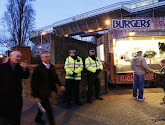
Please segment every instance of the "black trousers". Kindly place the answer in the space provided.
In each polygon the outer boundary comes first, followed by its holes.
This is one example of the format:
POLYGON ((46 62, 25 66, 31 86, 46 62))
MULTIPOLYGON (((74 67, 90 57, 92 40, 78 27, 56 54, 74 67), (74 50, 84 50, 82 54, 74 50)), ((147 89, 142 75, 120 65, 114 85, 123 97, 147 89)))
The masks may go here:
MULTIPOLYGON (((44 97, 46 98, 40 98, 42 102, 41 103, 41 104, 46 111, 47 117, 50 125, 55 125, 53 114, 50 102, 48 97, 44 97)), ((43 114, 39 108, 38 111, 36 115, 36 118, 34 119, 40 120, 43 114)))
POLYGON ((75 101, 75 103, 79 103, 80 102, 79 97, 79 88, 80 80, 68 79, 66 79, 65 87, 66 89, 66 96, 67 102, 69 105, 72 99, 72 87, 74 89, 75 101))
POLYGON ((20 125, 21 115, 22 110, 23 102, 22 96, 17 96, 17 109, 14 115, 11 115, 0 117, 0 125, 20 125))
POLYGON ((87 97, 88 101, 92 101, 92 97, 94 94, 95 92, 95 96, 96 98, 100 97, 100 80, 97 75, 98 74, 96 74, 92 73, 94 74, 88 74, 87 78, 88 82, 88 90, 87 97))

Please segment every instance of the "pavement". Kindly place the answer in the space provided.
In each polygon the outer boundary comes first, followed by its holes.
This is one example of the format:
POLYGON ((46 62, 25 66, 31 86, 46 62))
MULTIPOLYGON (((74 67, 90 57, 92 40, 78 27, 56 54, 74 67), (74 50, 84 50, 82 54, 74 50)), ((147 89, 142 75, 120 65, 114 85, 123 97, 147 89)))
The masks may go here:
MULTIPOLYGON (((97 100, 96 100, 91 104, 84 102, 83 106, 72 105, 72 107, 68 109, 67 109, 62 105, 57 106, 53 107, 54 117, 57 125, 161 125, 165 124, 165 106, 161 105, 160 104, 161 99, 164 95, 163 90, 160 88, 145 88, 144 91, 144 97, 146 98, 144 102, 140 102, 136 100, 133 99, 132 94, 132 89, 128 89, 130 88, 124 89, 119 88, 117 89, 112 89, 109 93, 102 96, 104 100, 103 101, 97 100)), ((38 125, 34 123, 34 119, 38 108, 36 104, 30 99, 24 97, 24 104, 21 121, 21 125, 38 125)), ((47 123, 48 124, 46 115, 44 115, 43 118, 47 123)))

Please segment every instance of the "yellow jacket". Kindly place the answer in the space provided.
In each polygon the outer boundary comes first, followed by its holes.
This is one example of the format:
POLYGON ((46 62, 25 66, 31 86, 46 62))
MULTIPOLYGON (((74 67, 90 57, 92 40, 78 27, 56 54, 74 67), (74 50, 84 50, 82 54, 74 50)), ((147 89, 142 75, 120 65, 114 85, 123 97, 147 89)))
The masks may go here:
POLYGON ((65 77, 66 79, 70 79, 81 80, 81 73, 83 69, 83 62, 81 57, 77 56, 77 59, 75 60, 70 56, 69 55, 66 59, 64 68, 66 72, 66 76, 65 77), (74 72, 78 74, 73 77, 71 76, 73 73, 74 72))
POLYGON ((103 66, 99 59, 96 57, 96 61, 91 58, 92 57, 87 57, 85 60, 85 66, 88 72, 89 71, 93 73, 97 72, 96 71, 96 70, 101 69, 102 71, 103 67, 103 66))

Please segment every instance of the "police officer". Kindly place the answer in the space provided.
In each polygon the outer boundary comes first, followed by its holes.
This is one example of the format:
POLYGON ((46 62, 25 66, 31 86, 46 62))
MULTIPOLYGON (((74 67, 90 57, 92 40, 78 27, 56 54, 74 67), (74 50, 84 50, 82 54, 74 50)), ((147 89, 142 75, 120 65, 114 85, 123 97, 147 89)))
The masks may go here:
POLYGON ((72 97, 72 88, 74 88, 75 102, 76 104, 81 105, 83 104, 80 102, 79 95, 79 86, 81 78, 81 73, 83 69, 83 62, 81 58, 82 57, 77 56, 76 54, 76 50, 74 49, 70 49, 69 51, 69 55, 66 59, 64 68, 66 72, 66 77, 65 75, 66 81, 65 86, 66 90, 67 106, 65 107, 69 108, 71 103, 72 97))
POLYGON ((103 98, 101 98, 99 92, 100 94, 100 81, 98 77, 98 75, 101 71, 103 68, 103 66, 99 59, 95 56, 95 51, 92 47, 89 51, 89 55, 90 54, 85 60, 85 66, 87 70, 87 74, 88 86, 87 101, 88 103, 92 103, 92 96, 94 92, 94 87, 95 89, 95 95, 96 99, 101 100, 103 100, 103 98))

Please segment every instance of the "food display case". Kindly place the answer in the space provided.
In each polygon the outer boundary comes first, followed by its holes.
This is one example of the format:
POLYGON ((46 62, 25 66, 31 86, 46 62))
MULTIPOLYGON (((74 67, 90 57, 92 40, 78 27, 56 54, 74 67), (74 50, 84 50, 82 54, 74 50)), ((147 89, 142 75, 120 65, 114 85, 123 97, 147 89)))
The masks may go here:
POLYGON ((149 37, 151 36, 146 36, 144 37, 135 37, 118 39, 114 39, 113 41, 114 61, 115 69, 116 73, 129 73, 133 72, 130 65, 131 61, 131 60, 138 50, 141 50, 143 53, 144 58, 145 56, 146 61, 150 68, 154 70, 158 70, 160 65, 159 65, 161 58, 162 60, 165 56, 165 47, 163 46, 165 43, 165 37, 163 36, 155 36, 149 37))

